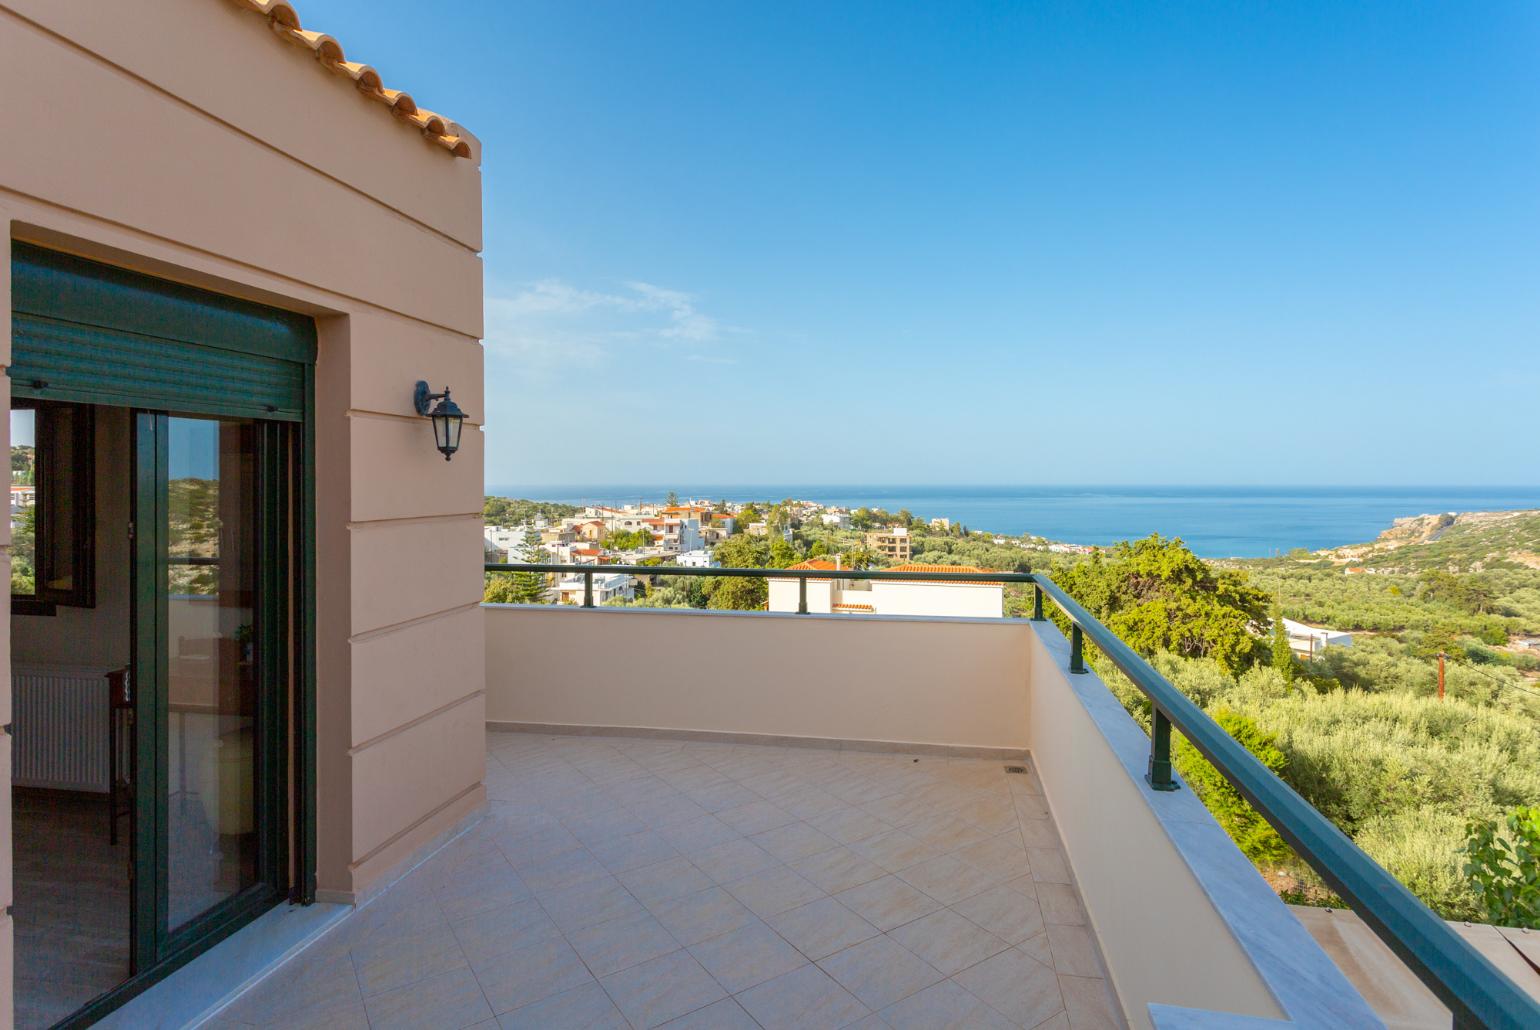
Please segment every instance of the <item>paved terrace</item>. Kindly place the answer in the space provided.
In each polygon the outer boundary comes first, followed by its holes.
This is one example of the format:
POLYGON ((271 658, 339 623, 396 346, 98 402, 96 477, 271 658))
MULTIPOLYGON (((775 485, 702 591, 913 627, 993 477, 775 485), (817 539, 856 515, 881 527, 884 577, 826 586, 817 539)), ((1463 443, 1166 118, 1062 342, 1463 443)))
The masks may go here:
POLYGON ((221 1014, 215 1026, 435 1027, 494 1026, 556 1030, 565 1027, 1012 1027, 1081 1028, 1122 1025, 1035 774, 1006 774, 1004 762, 904 754, 634 738, 488 733, 488 816, 221 1014))

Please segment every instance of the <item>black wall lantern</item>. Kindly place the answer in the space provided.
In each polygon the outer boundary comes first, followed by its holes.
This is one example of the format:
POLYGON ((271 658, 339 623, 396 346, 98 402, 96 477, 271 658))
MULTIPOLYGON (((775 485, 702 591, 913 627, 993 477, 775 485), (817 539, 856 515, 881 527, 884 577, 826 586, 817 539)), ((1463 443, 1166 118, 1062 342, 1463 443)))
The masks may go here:
POLYGON ((414 405, 418 414, 431 417, 436 446, 448 462, 459 447, 465 413, 451 399, 448 386, 442 393, 432 393, 427 381, 418 381, 415 386, 414 405), (434 400, 439 403, 429 408, 434 400))

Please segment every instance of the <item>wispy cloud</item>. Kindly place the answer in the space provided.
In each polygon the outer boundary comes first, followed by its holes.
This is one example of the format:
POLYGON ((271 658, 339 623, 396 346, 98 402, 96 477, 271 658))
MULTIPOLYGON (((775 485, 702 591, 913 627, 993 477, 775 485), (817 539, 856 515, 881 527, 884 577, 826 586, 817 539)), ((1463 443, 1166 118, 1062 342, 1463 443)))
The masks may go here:
POLYGON ((486 342, 490 353, 506 358, 521 373, 533 379, 546 379, 562 370, 590 370, 604 366, 622 349, 649 345, 678 353, 685 360, 729 364, 735 359, 719 352, 721 343, 745 330, 727 324, 701 310, 697 295, 642 281, 629 281, 612 290, 585 289, 555 278, 535 281, 511 296, 486 299, 486 342))

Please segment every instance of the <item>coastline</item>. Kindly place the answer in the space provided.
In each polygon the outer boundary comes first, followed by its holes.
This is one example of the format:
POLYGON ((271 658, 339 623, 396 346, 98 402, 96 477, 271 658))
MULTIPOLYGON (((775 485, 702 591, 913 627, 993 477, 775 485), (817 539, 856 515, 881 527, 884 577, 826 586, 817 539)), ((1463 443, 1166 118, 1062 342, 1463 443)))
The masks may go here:
MULTIPOLYGON (((1201 557, 1213 560, 1274 558, 1295 550, 1322 551, 1369 543, 1400 520, 1448 512, 1471 513, 1540 509, 1540 487, 1178 487, 1076 486, 987 487, 747 485, 715 484, 672 487, 680 496, 714 500, 773 502, 790 497, 829 506, 881 508, 893 513, 905 508, 921 519, 942 518, 1002 537, 1036 536, 1052 542, 1096 548, 1157 533, 1181 539, 1201 557)), ((490 485, 485 494, 575 504, 616 504, 664 498, 670 486, 593 485, 517 486, 490 485)))

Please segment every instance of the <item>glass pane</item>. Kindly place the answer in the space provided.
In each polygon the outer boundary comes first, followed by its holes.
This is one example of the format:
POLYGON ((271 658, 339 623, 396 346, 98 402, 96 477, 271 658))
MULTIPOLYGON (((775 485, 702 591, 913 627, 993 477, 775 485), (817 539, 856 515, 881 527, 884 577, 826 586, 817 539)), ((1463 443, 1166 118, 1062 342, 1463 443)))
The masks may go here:
POLYGON ((36 412, 29 409, 10 410, 11 477, 10 512, 12 536, 11 591, 12 595, 31 596, 36 592, 35 553, 37 507, 36 502, 36 412))
POLYGON ((38 586, 46 589, 45 599, 56 599, 58 594, 74 590, 76 574, 76 495, 74 479, 77 466, 84 457, 76 454, 78 410, 70 405, 50 405, 45 409, 37 427, 46 461, 43 487, 40 493, 38 508, 44 530, 37 551, 38 586))
POLYGON ((255 567, 255 432, 252 422, 170 418, 168 430, 168 581, 169 777, 168 906, 171 931, 256 881, 257 846, 254 763, 258 682, 254 659, 255 567))

